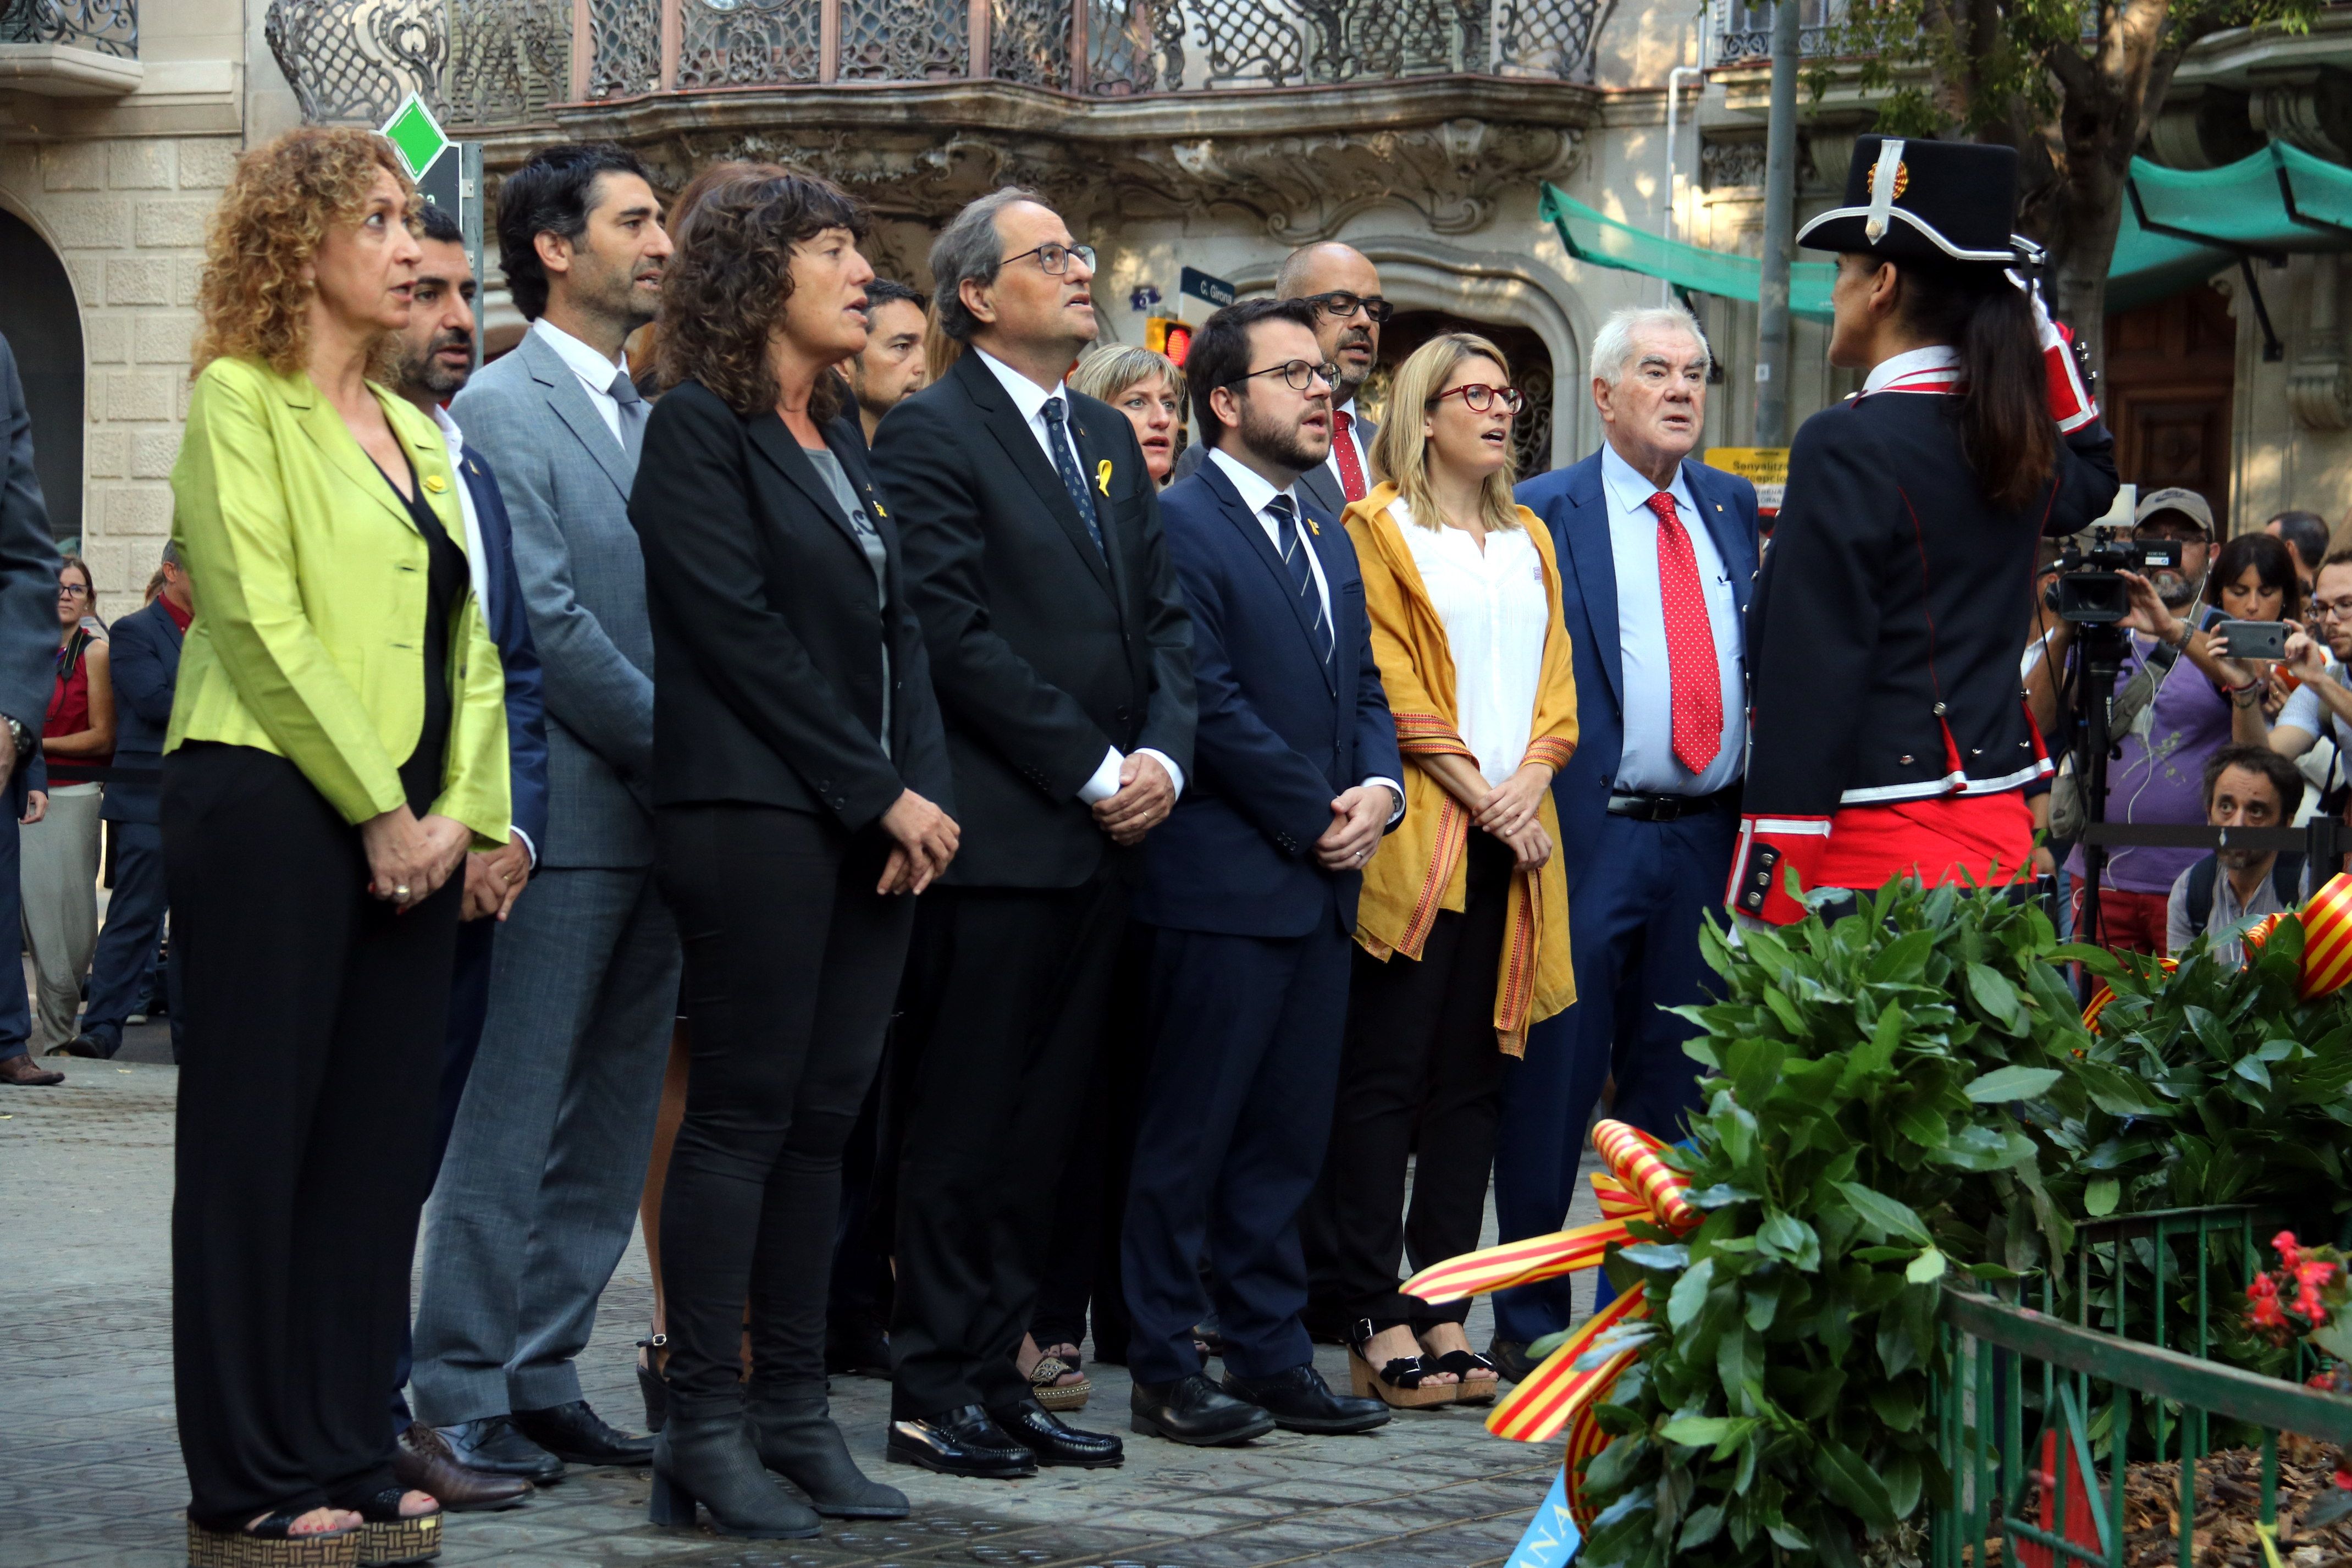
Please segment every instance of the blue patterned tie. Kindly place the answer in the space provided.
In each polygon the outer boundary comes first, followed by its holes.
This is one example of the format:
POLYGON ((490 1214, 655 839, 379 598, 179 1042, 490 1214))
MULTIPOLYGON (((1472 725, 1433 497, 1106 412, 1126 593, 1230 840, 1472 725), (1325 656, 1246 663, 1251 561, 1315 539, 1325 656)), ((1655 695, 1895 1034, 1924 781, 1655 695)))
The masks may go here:
POLYGON ((1277 546, 1297 593, 1302 596, 1313 630, 1313 639, 1322 660, 1328 666, 1334 653, 1334 638, 1317 588, 1307 549, 1297 527, 1296 504, 1288 494, 1278 494, 1269 500, 1265 510, 1275 518, 1277 546))
POLYGON ((1049 443, 1057 472, 1098 551, 1107 554, 1092 494, 1083 476, 1066 423, 1066 406, 1062 397, 1048 397, 1043 410, 1049 430, 1049 443))

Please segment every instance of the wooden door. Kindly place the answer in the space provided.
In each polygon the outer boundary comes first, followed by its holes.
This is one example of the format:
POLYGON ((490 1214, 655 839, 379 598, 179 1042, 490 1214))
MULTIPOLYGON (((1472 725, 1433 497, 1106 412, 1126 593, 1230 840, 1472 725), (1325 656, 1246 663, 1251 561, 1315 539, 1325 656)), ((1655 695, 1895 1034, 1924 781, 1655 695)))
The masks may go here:
POLYGON ((2141 492, 2178 485, 2205 496, 2218 520, 2227 520, 2237 327, 2225 297, 2208 284, 2106 319, 2105 374, 2098 393, 2116 441, 2120 479, 2138 485, 2141 492))

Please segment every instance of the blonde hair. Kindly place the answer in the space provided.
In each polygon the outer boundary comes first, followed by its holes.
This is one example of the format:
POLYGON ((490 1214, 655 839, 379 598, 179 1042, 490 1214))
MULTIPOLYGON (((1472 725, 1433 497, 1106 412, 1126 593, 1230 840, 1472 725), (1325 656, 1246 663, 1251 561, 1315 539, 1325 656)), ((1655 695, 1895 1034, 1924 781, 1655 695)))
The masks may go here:
MULTIPOLYGON (((1443 515, 1428 481, 1427 440, 1423 427, 1433 400, 1464 363, 1479 358, 1493 361, 1507 382, 1511 373, 1507 358, 1489 340, 1467 332, 1449 332, 1434 337, 1409 356, 1393 374, 1386 407, 1370 455, 1374 466, 1395 483, 1416 524, 1434 529, 1443 525, 1443 515)), ((1505 464, 1486 478, 1479 499, 1482 520, 1487 531, 1507 531, 1522 526, 1513 495, 1516 458, 1507 442, 1505 464)))
MULTIPOLYGON (((197 302, 202 320, 193 352, 192 374, 220 357, 257 361, 283 374, 301 369, 309 352, 309 307, 316 287, 302 275, 331 230, 357 223, 379 170, 392 173, 404 195, 406 219, 413 231, 421 226, 419 198, 395 152, 384 138, 357 128, 307 127, 289 132, 242 156, 210 223, 197 302)), ((394 347, 394 334, 386 332, 374 361, 385 361, 394 347)))
POLYGON ((1163 354, 1140 346, 1105 343, 1090 346, 1081 356, 1069 377, 1069 384, 1076 392, 1108 403, 1132 386, 1156 378, 1164 380, 1181 411, 1185 398, 1185 380, 1182 371, 1163 354))

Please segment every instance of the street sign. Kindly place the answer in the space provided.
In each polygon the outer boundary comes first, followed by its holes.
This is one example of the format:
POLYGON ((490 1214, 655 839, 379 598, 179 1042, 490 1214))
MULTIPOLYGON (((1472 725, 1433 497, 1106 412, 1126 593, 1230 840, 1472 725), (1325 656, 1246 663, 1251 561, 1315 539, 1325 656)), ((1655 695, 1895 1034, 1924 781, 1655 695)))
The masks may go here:
MULTIPOLYGON (((418 94, 411 93, 379 132, 389 141, 404 163, 412 179, 420 181, 452 143, 418 94)), ((454 189, 450 207, 455 209, 454 189)))
POLYGON ((1789 460, 1788 447, 1716 447, 1706 450, 1704 460, 1708 465, 1748 479, 1757 487, 1759 517, 1775 518, 1784 500, 1789 460))
POLYGON ((1181 269, 1180 292, 1202 300, 1218 308, 1233 305, 1238 297, 1235 286, 1230 282, 1205 273, 1186 265, 1181 269))

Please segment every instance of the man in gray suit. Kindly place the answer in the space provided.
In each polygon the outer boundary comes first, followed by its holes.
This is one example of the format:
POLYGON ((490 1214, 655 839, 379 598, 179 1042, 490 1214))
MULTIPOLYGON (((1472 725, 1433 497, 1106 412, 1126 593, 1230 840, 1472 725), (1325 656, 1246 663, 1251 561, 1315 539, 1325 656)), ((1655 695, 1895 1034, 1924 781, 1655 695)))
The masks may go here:
MULTIPOLYGON (((1324 463, 1302 474, 1297 484, 1333 516, 1340 515, 1350 501, 1362 499, 1374 485, 1369 457, 1378 425, 1357 415, 1355 396, 1378 360, 1380 331, 1394 309, 1381 294, 1379 276, 1370 260, 1351 247, 1336 241, 1307 246, 1293 252, 1285 261, 1276 279, 1276 298, 1306 300, 1316 309, 1316 335, 1326 360, 1340 368, 1332 394, 1333 434, 1331 452, 1324 463)), ((1202 466, 1207 448, 1197 435, 1175 465, 1172 479, 1187 479, 1202 466)))
POLYGON ((534 324, 515 351, 476 374, 451 411, 499 475, 528 616, 544 671, 550 815, 538 872, 496 942, 486 1024, 428 1212, 413 1378, 416 1416, 440 1429, 460 1464, 541 1481, 560 1476, 563 1463, 647 1463, 651 1441, 611 1428, 586 1405, 572 1360, 589 1340, 598 1299, 628 1241, 646 1171, 678 987, 679 941, 652 879, 653 653, 638 541, 626 511, 647 411, 621 359, 625 339, 656 313, 662 266, 671 248, 648 178, 634 154, 604 143, 542 149, 505 181, 498 216, 503 267, 516 305, 534 324))
MULTIPOLYGON (((0 931, 14 931, 17 921, 17 836, 5 830, 26 810, 26 784, 39 762, 37 735, 53 683, 58 635, 55 609, 59 563, 35 468, 30 420, 13 353, 5 338, 0 338, 0 795, 8 802, 9 816, 0 819, 0 931)), ((41 1087, 63 1082, 63 1073, 37 1067, 28 1052, 29 1006, 6 999, 17 987, 0 987, 0 1086, 41 1087)))

